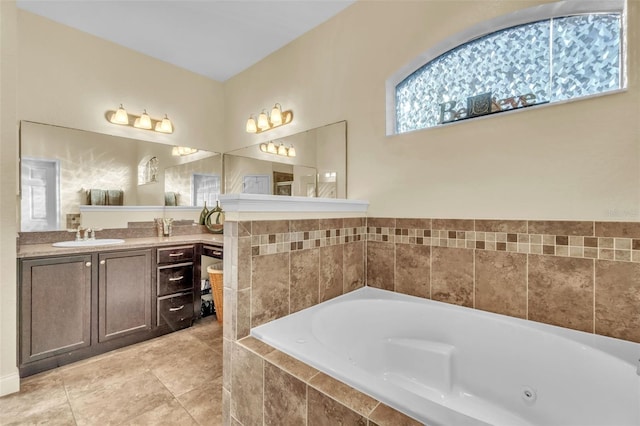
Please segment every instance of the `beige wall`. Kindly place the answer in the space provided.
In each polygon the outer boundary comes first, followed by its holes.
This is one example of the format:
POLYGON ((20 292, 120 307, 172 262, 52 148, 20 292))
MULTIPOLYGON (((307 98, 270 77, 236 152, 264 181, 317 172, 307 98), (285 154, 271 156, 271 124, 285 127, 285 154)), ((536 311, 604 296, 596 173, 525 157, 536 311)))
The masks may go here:
POLYGON ((28 12, 18 10, 18 64, 19 68, 18 89, 18 118, 28 120, 138 139, 188 146, 213 151, 221 151, 223 146, 222 84, 204 77, 48 20, 28 12), (175 133, 168 135, 110 124, 105 117, 106 111, 116 109, 121 102, 131 114, 140 114, 144 108, 154 118, 161 118, 166 112, 175 125, 175 133))
POLYGON ((229 126, 227 134, 232 147, 241 147, 273 133, 291 133, 344 119, 348 121, 348 190, 350 198, 370 200, 370 215, 400 217, 509 218, 616 220, 640 220, 639 149, 640 129, 640 26, 640 0, 629 0, 628 71, 629 82, 627 92, 574 102, 499 115, 392 137, 385 137, 385 80, 416 56, 446 38, 476 23, 542 2, 528 1, 446 1, 361 1, 224 84, 229 126), (263 135, 248 135, 241 131, 246 116, 277 101, 295 113, 293 123, 263 135))
POLYGON ((16 8, 13 2, 0 1, 0 168, 1 172, 0 187, 0 255, 0 395, 18 391, 19 383, 16 356, 16 316, 17 302, 16 279, 16 238, 17 230, 16 217, 18 200, 17 195, 17 150, 16 83, 17 74, 16 27, 16 8))

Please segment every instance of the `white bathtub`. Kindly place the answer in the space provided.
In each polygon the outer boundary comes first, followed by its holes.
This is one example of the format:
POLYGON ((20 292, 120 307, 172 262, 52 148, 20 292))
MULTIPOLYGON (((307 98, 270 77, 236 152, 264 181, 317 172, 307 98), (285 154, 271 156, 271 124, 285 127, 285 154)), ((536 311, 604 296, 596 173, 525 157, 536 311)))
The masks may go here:
POLYGON ((251 329, 253 336, 297 358, 402 412, 428 425, 544 425, 609 426, 640 425, 640 377, 637 373, 640 344, 503 316, 366 287, 305 310, 251 329))

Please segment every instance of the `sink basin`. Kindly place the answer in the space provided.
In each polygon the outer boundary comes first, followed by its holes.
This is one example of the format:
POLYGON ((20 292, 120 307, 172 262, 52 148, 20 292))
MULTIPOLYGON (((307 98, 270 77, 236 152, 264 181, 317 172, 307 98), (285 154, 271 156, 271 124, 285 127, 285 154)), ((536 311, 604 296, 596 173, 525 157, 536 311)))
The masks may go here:
POLYGON ((93 240, 67 241, 53 243, 52 245, 55 247, 64 247, 68 248, 77 247, 88 247, 109 245, 122 244, 126 240, 120 239, 95 239, 93 240))

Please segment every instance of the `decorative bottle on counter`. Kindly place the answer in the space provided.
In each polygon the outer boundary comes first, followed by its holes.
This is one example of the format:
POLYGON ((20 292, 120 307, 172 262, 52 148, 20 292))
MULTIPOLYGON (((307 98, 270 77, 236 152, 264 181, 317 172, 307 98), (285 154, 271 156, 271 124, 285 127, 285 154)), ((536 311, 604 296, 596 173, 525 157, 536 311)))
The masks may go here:
POLYGON ((204 207, 200 214, 199 223, 201 225, 205 225, 205 221, 207 216, 210 212, 208 209, 205 200, 204 205, 204 207))
POLYGON ((205 225, 210 232, 215 233, 223 233, 223 229, 224 221, 225 217, 223 209, 221 208, 218 200, 216 200, 216 207, 211 210, 208 214, 205 219, 205 225))

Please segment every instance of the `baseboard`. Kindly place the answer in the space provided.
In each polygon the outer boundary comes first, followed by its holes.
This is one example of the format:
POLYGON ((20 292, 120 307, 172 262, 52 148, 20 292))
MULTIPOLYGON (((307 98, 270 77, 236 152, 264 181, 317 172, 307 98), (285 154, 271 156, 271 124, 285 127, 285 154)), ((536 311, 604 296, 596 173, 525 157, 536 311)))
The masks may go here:
POLYGON ((13 373, 0 377, 0 397, 6 395, 20 391, 20 378, 17 370, 13 373))

